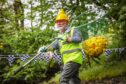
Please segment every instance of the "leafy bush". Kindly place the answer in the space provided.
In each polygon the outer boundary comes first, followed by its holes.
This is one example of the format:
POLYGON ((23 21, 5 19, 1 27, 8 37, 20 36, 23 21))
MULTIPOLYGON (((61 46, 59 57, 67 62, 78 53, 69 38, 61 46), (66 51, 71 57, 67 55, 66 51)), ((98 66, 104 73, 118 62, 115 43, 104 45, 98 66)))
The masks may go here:
MULTIPOLYGON (((37 51, 40 46, 47 45, 51 43, 53 41, 56 34, 55 32, 55 35, 53 30, 48 28, 43 30, 41 30, 38 28, 32 28, 32 31, 28 30, 24 30, 17 32, 14 34, 7 36, 8 35, 3 35, 3 40, 5 45, 6 44, 7 46, 3 48, 7 51, 3 54, 14 54, 12 55, 21 54, 26 54, 33 55, 29 57, 32 58, 34 54, 36 54, 37 51)), ((0 82, 4 83, 8 83, 7 84, 13 81, 13 84, 17 84, 19 81, 23 81, 28 84, 35 83, 39 82, 37 81, 42 81, 46 79, 49 79, 56 71, 49 75, 48 72, 50 71, 49 69, 53 70, 53 67, 57 69, 58 72, 58 64, 56 62, 52 61, 49 62, 52 62, 48 66, 44 60, 40 60, 36 62, 32 61, 32 63, 31 63, 27 66, 22 71, 15 75, 13 75, 14 71, 19 68, 19 66, 23 65, 24 63, 28 61, 27 59, 25 62, 21 62, 21 60, 17 59, 16 59, 12 66, 9 66, 7 61, 5 60, 1 60, 4 61, 0 63, 0 67, 2 67, 1 71, 1 75, 0 82), (6 66, 3 66, 4 65, 6 66)))
POLYGON ((52 42, 52 40, 55 40, 50 38, 54 38, 55 37, 54 32, 54 31, 48 28, 44 30, 40 30, 39 28, 33 28, 33 29, 32 31, 26 30, 24 30, 20 31, 13 35, 9 36, 4 36, 4 42, 8 45, 9 45, 12 50, 11 54, 12 53, 26 53, 31 54, 36 53, 37 50, 40 46, 45 45, 46 45, 52 42))

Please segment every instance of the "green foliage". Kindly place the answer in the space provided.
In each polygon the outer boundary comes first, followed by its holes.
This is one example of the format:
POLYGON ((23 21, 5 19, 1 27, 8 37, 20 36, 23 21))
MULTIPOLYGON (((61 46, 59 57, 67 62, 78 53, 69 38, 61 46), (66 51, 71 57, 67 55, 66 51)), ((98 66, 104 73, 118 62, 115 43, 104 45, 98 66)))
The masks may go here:
MULTIPOLYGON (((32 28, 32 31, 28 30, 23 30, 14 34, 11 35, 7 37, 6 35, 3 35, 3 42, 7 45, 9 45, 5 48, 3 49, 7 50, 5 54, 11 54, 9 53, 18 54, 36 54, 37 51, 40 46, 47 45, 51 43, 53 41, 56 34, 54 34, 54 31, 48 28, 43 30, 41 30, 38 28, 32 28), (11 52, 10 50, 11 48, 11 52)), ((6 71, 8 73, 2 73, 2 77, 7 80, 2 80, 6 82, 8 81, 12 81, 11 77, 12 79, 13 77, 15 81, 19 81, 19 79, 20 79, 29 83, 28 81, 30 81, 30 83, 36 82, 34 81, 38 78, 37 82, 40 81, 40 78, 44 78, 43 79, 47 77, 46 75, 47 75, 46 71, 48 70, 48 66, 51 67, 55 66, 52 64, 54 64, 52 61, 50 66, 45 63, 47 62, 43 61, 37 61, 36 63, 32 63, 30 64, 23 70, 19 73, 17 75, 13 75, 14 71, 26 62, 27 61, 23 62, 19 61, 21 60, 16 60, 12 66, 8 66, 6 61, 5 64, 5 65, 1 71, 4 72, 6 71)), ((3 65, 2 61, 1 63, 0 62, 1 66, 3 65)), ((0 81, 2 81, 1 79, 0 81)))
POLYGON ((13 75, 13 74, 15 70, 20 66, 18 65, 16 65, 16 64, 11 67, 8 67, 4 68, 8 71, 8 73, 4 73, 3 76, 6 81, 1 81, 3 82, 7 82, 7 81, 11 82, 13 81, 9 79, 14 78, 15 78, 15 81, 19 81, 20 78, 25 81, 27 82, 30 81, 28 82, 33 83, 35 79, 41 77, 39 78, 44 78, 45 77, 45 73, 44 73, 46 69, 46 65, 45 62, 41 62, 43 61, 39 62, 41 61, 34 63, 33 63, 27 67, 25 67, 25 69, 18 73, 19 74, 13 75), (7 69, 9 68, 9 72, 7 69), (42 63, 43 66, 41 66, 42 63))
MULTIPOLYGON (((0 80, 1 84, 2 83, 12 82, 14 78, 15 83, 14 81, 13 83, 15 84, 19 82, 21 80, 29 84, 33 83, 37 83, 41 81, 41 82, 51 77, 51 74, 52 76, 55 72, 52 73, 48 72, 52 69, 53 69, 57 68, 57 64, 58 66, 57 62, 56 62, 52 60, 50 60, 48 64, 47 64, 45 60, 41 60, 33 61, 21 71, 15 75, 14 76, 14 71, 18 69, 20 65, 21 66, 25 63, 20 61, 21 60, 17 60, 14 62, 16 63, 11 66, 4 66, 3 70, 1 71, 6 71, 6 73, 3 73, 1 76, 4 78, 0 80)), ((28 61, 27 59, 26 63, 28 61)))
POLYGON ((50 29, 41 30, 37 28, 36 28, 32 30, 33 32, 26 30, 25 30, 18 32, 14 35, 8 36, 9 37, 4 36, 3 39, 4 37, 4 41, 7 45, 11 46, 12 51, 13 49, 12 53, 23 53, 21 54, 25 53, 32 54, 36 53, 39 47, 45 45, 46 45, 52 42, 53 38, 52 40, 50 39, 55 37, 53 34, 54 31, 50 29))

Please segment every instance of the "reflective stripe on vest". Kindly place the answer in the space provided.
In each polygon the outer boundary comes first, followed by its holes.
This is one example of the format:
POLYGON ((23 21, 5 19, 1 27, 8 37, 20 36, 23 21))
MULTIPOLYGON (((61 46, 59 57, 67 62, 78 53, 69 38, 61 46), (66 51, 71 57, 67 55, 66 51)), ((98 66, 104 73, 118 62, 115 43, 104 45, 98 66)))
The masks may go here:
POLYGON ((69 50, 62 52, 62 56, 63 54, 67 54, 72 53, 77 51, 81 51, 81 49, 80 48, 76 48, 76 49, 69 50))

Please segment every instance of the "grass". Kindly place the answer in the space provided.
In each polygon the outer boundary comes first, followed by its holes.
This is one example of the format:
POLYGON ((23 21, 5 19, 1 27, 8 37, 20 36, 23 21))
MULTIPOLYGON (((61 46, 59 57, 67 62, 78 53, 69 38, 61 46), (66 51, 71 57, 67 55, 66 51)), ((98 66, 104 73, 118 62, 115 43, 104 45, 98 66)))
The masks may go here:
POLYGON ((126 64, 125 59, 124 61, 120 61, 119 63, 119 61, 111 63, 107 65, 104 65, 96 66, 86 69, 88 70, 82 70, 84 71, 80 72, 80 76, 81 80, 88 80, 86 81, 98 79, 100 80, 104 78, 108 78, 118 76, 123 74, 126 73, 126 66, 125 68, 126 64))

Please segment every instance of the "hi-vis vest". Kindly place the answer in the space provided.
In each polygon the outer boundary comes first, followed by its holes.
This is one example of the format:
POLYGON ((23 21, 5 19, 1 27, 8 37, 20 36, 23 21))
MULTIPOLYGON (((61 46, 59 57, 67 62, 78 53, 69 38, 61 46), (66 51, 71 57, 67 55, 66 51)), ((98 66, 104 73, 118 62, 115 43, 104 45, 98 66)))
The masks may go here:
POLYGON ((82 64, 83 59, 82 56, 81 47, 81 43, 73 43, 75 42, 68 43, 66 42, 67 36, 73 36, 74 29, 70 31, 71 32, 66 33, 63 35, 59 34, 61 35, 58 35, 58 38, 61 38, 63 40, 59 40, 60 50, 60 52, 62 56, 62 60, 65 65, 66 63, 71 61, 74 62, 81 64, 82 64))

